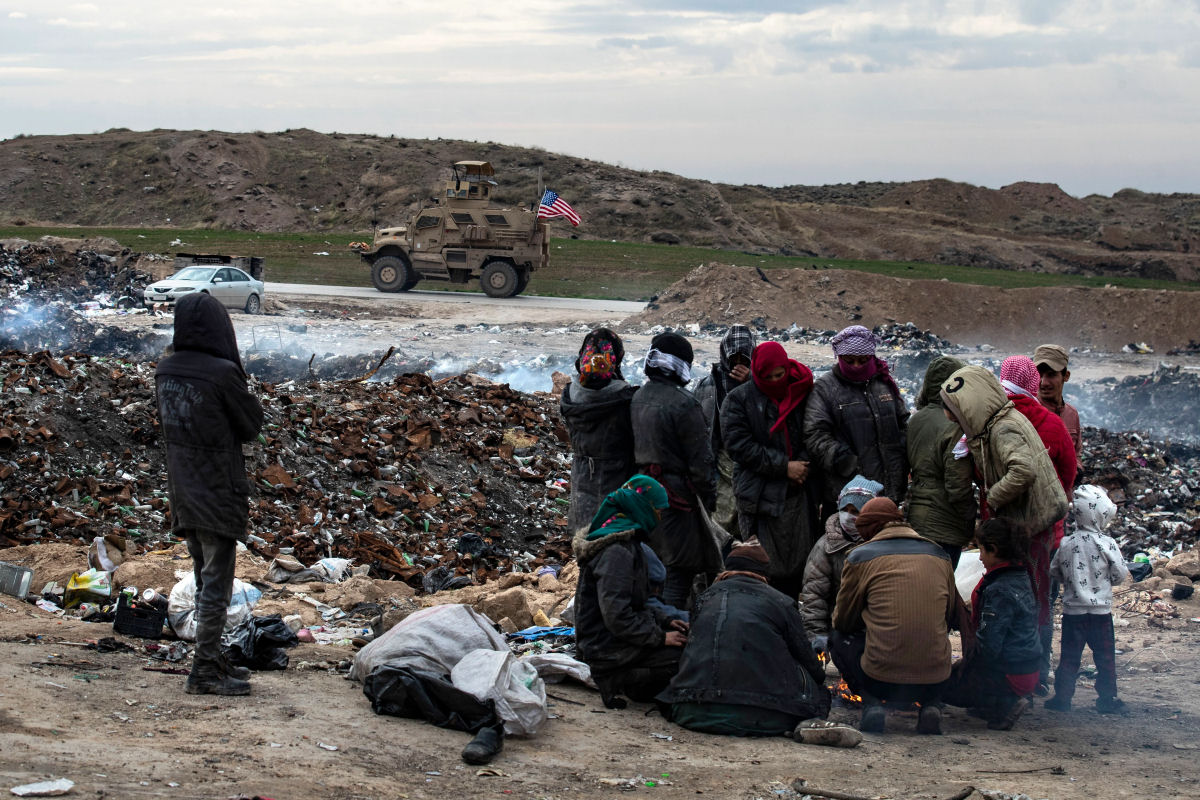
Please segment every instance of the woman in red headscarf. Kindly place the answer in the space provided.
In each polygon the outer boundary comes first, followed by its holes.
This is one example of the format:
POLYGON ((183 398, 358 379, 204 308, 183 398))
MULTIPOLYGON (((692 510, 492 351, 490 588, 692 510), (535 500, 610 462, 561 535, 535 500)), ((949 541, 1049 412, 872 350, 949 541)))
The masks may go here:
POLYGON ((799 594, 805 562, 816 538, 817 527, 815 481, 810 480, 808 456, 803 437, 804 405, 814 382, 811 369, 789 357, 781 344, 766 341, 755 348, 751 362, 751 380, 729 392, 721 411, 721 428, 724 446, 735 461, 734 487, 738 506, 740 535, 744 541, 757 536, 770 558, 770 584, 794 599, 799 594))

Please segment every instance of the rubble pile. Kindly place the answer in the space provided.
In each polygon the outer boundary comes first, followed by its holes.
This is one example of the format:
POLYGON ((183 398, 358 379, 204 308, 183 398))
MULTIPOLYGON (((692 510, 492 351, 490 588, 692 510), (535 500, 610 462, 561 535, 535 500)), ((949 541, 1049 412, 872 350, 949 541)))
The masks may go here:
MULTIPOLYGON (((324 557, 345 557, 370 566, 373 577, 401 579, 416 588, 438 589, 460 578, 481 582, 508 571, 533 569, 549 561, 561 563, 569 556, 566 516, 569 464, 565 433, 549 396, 523 394, 470 374, 440 381, 415 373, 384 382, 318 381, 255 385, 264 405, 265 421, 260 441, 247 447, 251 481, 251 547, 263 556, 290 555, 306 564, 324 557)), ((154 404, 153 364, 73 354, 7 352, 0 355, 0 548, 50 541, 89 542, 96 536, 118 534, 147 549, 170 541, 165 469, 154 404)))
POLYGON ((1079 408, 1081 414, 1088 423, 1111 430, 1144 431, 1155 437, 1195 442, 1200 439, 1200 373, 1163 363, 1151 375, 1131 376, 1118 380, 1111 378, 1088 382, 1084 395, 1070 398, 1079 408))
POLYGON ((73 352, 100 356, 153 358, 160 354, 170 342, 169 335, 150 332, 139 332, 112 326, 97 325, 62 302, 39 303, 33 300, 25 300, 0 307, 0 349, 20 350, 27 353, 40 351, 73 352))
POLYGON ((76 304, 91 301, 99 294, 127 293, 130 289, 139 292, 154 280, 152 275, 136 267, 142 256, 112 242, 111 253, 88 249, 73 249, 78 241, 58 242, 47 240, 32 243, 14 240, 0 245, 0 286, 6 287, 10 294, 15 291, 23 295, 33 294, 41 299, 54 299, 76 304))
POLYGON ((1115 433, 1088 427, 1084 432, 1084 451, 1080 482, 1096 484, 1106 490, 1119 510, 1110 531, 1127 556, 1153 549, 1168 553, 1195 546, 1200 539, 1200 447, 1151 440, 1136 433, 1115 433))

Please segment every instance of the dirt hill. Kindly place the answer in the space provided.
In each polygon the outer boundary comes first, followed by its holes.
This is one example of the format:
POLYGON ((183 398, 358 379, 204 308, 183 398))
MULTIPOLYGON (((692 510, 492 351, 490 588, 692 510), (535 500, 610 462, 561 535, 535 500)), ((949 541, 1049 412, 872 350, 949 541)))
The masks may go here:
POLYGON ((1130 343, 1145 343, 1158 352, 1185 345, 1192 339, 1200 340, 1200 292, 1055 287, 1020 289, 1002 289, 941 281, 907 280, 844 270, 773 270, 768 273, 753 268, 711 264, 697 269, 662 292, 642 313, 623 320, 627 329, 659 324, 679 327, 691 323, 725 325, 737 322, 781 330, 793 325, 815 330, 838 330, 854 323, 872 327, 891 322, 910 323, 961 345, 989 344, 995 347, 1029 351, 1045 341, 1065 341, 1076 347, 1115 352, 1130 343))
POLYGON ((298 130, 268 133, 116 129, 92 135, 28 136, 0 142, 0 224, 49 223, 170 227, 227 227, 258 230, 360 229, 403 221, 456 159, 485 159, 497 166, 500 200, 517 206, 537 202, 538 172, 584 216, 579 237, 689 244, 764 253, 807 254, 820 257, 927 261, 1037 271, 1140 276, 1192 281, 1200 277, 1200 195, 1154 195, 1128 189, 1111 196, 1070 197, 1054 184, 1018 183, 996 190, 943 180, 783 187, 737 186, 694 180, 659 171, 639 172, 584 159, 488 142, 404 139, 298 130))

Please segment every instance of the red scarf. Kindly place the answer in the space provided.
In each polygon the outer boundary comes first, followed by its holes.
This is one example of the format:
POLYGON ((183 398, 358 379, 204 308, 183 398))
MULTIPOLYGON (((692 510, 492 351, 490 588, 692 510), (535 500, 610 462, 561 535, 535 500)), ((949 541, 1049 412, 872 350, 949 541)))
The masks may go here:
POLYGON ((788 415, 803 403, 813 385, 813 374, 808 367, 788 357, 782 345, 777 342, 769 341, 758 345, 753 352, 751 363, 752 378, 756 387, 775 403, 779 411, 778 418, 769 431, 773 434, 783 426, 786 435, 786 422, 788 415), (787 368, 784 377, 775 381, 767 381, 765 377, 780 366, 787 368))

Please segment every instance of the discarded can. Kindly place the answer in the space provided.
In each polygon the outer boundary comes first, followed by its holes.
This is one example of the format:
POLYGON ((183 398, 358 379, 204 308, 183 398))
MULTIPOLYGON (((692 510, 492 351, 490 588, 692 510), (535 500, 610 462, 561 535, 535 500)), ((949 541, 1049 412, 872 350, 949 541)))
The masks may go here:
POLYGON ((169 598, 159 593, 151 587, 142 592, 142 600, 157 610, 163 613, 168 613, 169 598))

